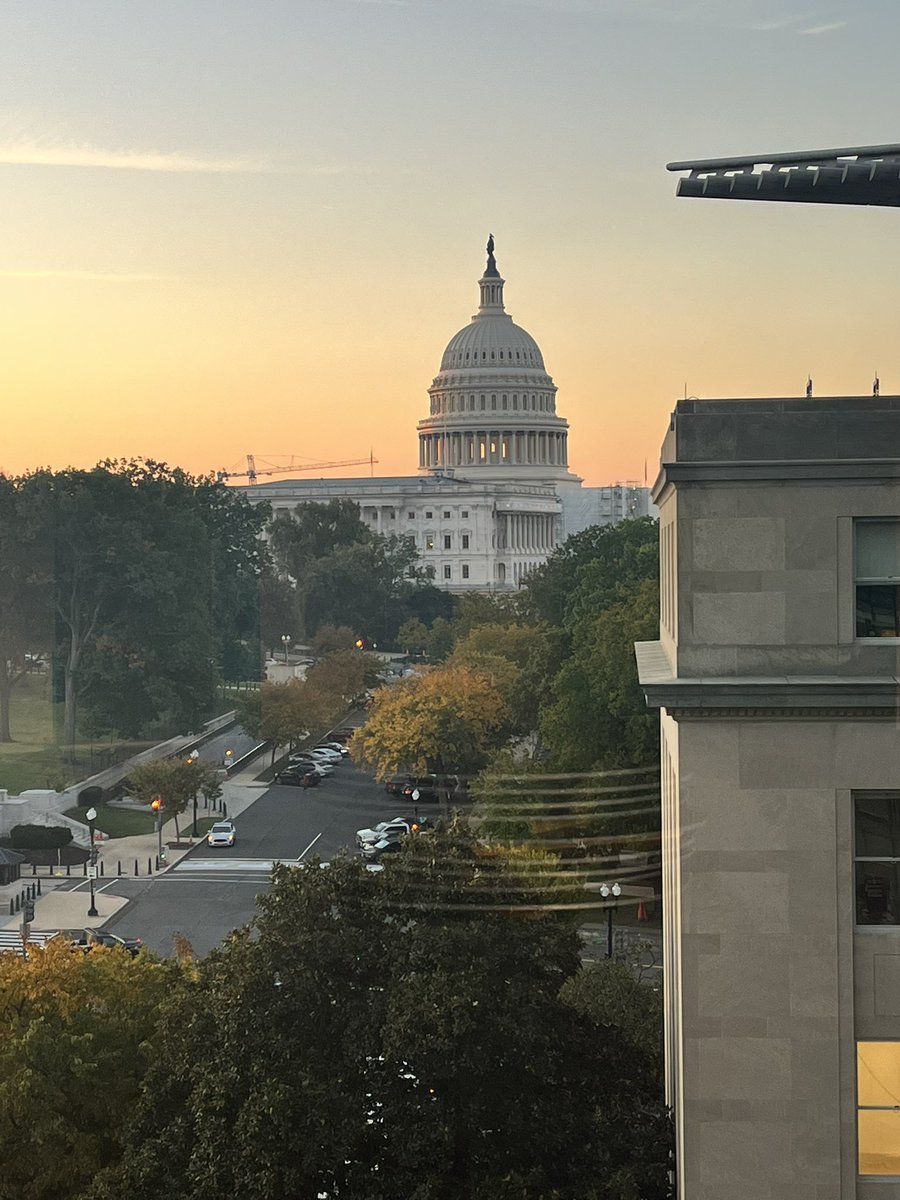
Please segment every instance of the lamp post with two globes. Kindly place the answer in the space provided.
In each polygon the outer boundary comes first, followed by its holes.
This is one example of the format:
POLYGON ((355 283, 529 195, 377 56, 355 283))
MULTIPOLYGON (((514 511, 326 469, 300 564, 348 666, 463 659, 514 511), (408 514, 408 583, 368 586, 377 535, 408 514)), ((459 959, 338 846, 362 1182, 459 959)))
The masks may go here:
POLYGON ((600 885, 599 892, 605 900, 612 896, 614 901, 607 906, 607 958, 611 959, 613 955, 613 917, 617 909, 617 900, 623 890, 617 881, 611 885, 604 883, 600 885))
POLYGON ((90 905, 87 915, 94 918, 99 915, 95 902, 95 896, 94 881, 96 870, 97 851, 95 847, 95 822, 97 815, 96 809, 92 807, 84 814, 89 824, 90 842, 90 860, 89 867, 90 897, 90 905))

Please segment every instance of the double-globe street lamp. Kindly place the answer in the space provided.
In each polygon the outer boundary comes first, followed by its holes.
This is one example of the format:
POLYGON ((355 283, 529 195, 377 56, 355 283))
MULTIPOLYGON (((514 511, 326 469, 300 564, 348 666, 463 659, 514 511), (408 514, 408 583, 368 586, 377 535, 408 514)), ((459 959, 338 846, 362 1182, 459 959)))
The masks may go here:
POLYGON ((287 634, 283 634, 280 639, 282 642, 284 650, 284 657, 285 665, 288 665, 288 647, 292 639, 291 635, 287 634))
POLYGON ((97 815, 96 809, 92 807, 87 810, 85 816, 89 825, 90 845, 89 881, 90 885, 90 906, 87 914, 90 918, 99 916, 95 901, 94 877, 96 871, 97 851, 95 847, 95 822, 97 815))
POLYGON ((599 889, 600 894, 606 901, 611 895, 614 901, 607 906, 607 958, 611 959, 613 955, 613 917, 617 910, 617 900, 623 890, 617 881, 612 884, 602 883, 599 889))

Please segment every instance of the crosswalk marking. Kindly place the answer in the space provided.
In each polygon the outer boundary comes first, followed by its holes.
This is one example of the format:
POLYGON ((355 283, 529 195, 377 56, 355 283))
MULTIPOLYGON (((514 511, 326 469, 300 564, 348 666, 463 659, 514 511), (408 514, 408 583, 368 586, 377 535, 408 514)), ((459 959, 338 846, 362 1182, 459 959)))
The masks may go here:
POLYGON ((296 866, 298 859, 242 859, 238 858, 220 859, 203 859, 197 858, 184 860, 174 865, 168 873, 212 873, 249 872, 270 874, 276 864, 296 866))

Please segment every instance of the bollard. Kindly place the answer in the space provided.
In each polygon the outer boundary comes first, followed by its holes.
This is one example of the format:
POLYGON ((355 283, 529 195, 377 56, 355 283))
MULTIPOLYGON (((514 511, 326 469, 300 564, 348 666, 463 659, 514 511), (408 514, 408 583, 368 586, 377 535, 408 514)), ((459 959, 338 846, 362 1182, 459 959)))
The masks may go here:
POLYGON ((139 875, 138 861, 136 858, 134 861, 134 875, 137 876, 139 875))
MULTIPOLYGON (((53 864, 48 864, 48 876, 52 876, 54 871, 54 869, 53 864)), ((62 864, 57 864, 60 865, 62 864)))
POLYGON ((86 859, 83 863, 83 876, 86 877, 87 875, 87 863, 86 859))
POLYGON ((14 902, 12 898, 10 898, 9 902, 10 916, 14 916, 14 902))
POLYGON ((117 875, 120 876, 122 875, 122 869, 121 860, 117 860, 117 875))
POLYGON ((100 876, 104 876, 105 873, 103 860, 101 859, 99 866, 100 867, 99 872, 100 876))
POLYGON ((40 878, 38 878, 37 885, 37 894, 39 897, 42 893, 41 884, 40 878))
POLYGON ((32 865, 32 875, 35 876, 37 875, 37 864, 35 863, 33 864, 32 865))
POLYGON ((18 912, 20 911, 20 898, 18 893, 15 898, 15 911, 18 912))
POLYGON ((71 874, 71 864, 66 864, 66 875, 68 878, 71 874))
POLYGON ((155 859, 155 868, 158 872, 160 866, 160 862, 158 854, 155 859))
POLYGON ((153 870, 152 865, 152 858, 148 856, 148 875, 152 875, 153 870))

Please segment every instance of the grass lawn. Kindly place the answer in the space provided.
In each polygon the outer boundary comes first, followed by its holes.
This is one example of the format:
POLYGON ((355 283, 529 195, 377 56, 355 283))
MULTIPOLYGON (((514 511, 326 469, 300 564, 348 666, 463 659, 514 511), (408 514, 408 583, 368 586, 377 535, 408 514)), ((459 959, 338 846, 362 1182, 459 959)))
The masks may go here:
MULTIPOLYGON (((155 816, 149 808, 145 811, 135 810, 101 804, 97 808, 98 815, 95 824, 96 828, 107 834, 111 838, 129 837, 153 832, 155 827, 155 816)), ((86 808, 79 806, 67 809, 64 815, 84 823, 86 808)))
POLYGON ((62 723, 62 705, 53 703, 49 673, 27 675, 13 690, 11 705, 11 731, 14 742, 0 745, 0 787, 15 795, 26 789, 54 789, 59 791, 149 746, 151 742, 78 741, 74 748, 74 763, 71 754, 62 752, 56 742, 56 734, 62 723))

